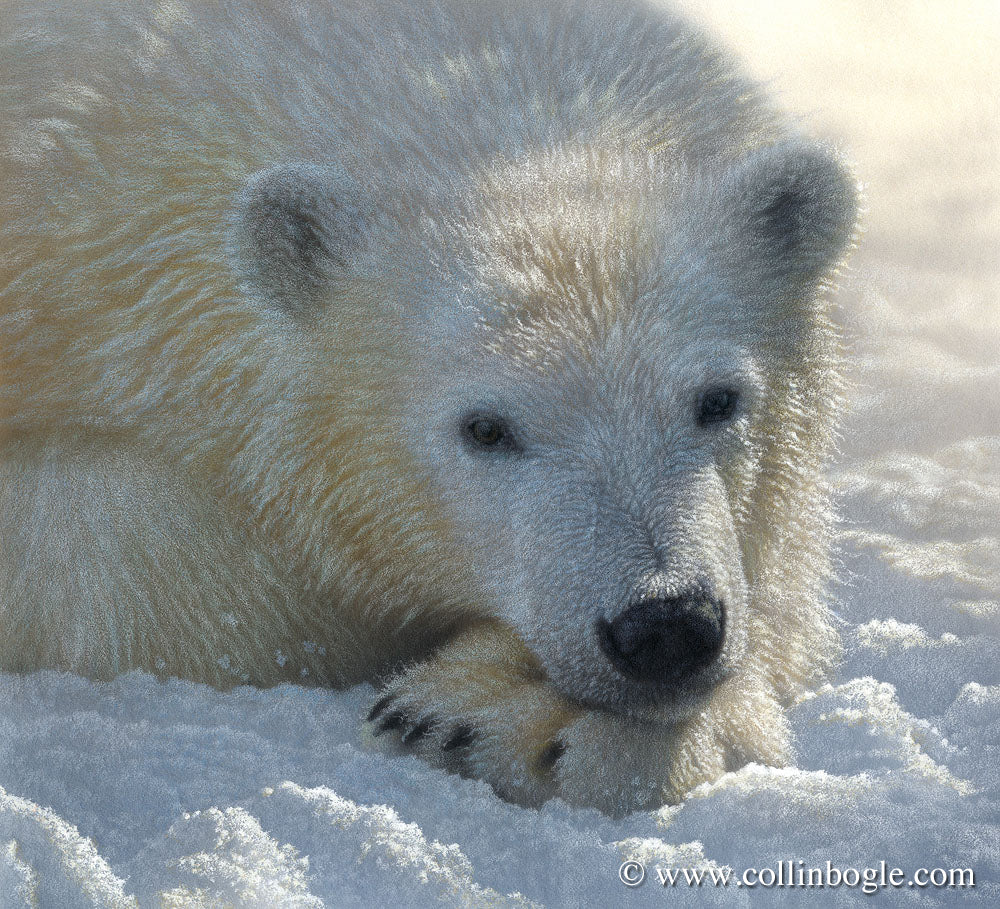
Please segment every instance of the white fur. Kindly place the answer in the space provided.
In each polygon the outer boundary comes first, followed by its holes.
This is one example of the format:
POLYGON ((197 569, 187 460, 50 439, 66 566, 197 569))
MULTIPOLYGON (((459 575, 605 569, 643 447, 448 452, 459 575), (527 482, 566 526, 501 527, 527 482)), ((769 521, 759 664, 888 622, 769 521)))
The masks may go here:
POLYGON ((532 804, 552 794, 615 811, 674 797, 736 762, 785 760, 789 745, 780 709, 837 656, 823 597, 829 512, 820 470, 831 445, 838 399, 838 345, 823 295, 854 229, 854 185, 835 156, 806 142, 708 40, 673 15, 633 3, 388 2, 77 4, 48 1, 5 5, 0 44, 5 69, 0 151, 0 669, 69 668, 100 678, 134 667, 222 684, 293 679, 339 684, 393 676, 387 740, 489 781, 505 796, 532 804), (593 622, 615 617, 635 590, 673 594, 702 578, 727 602, 727 642, 718 660, 685 685, 642 687, 617 673, 597 647, 593 622), (462 420, 478 407, 503 413, 523 438, 517 457, 485 458, 462 445, 462 420), (720 382, 741 392, 734 422, 707 432, 693 420, 697 395, 720 382), (427 734, 407 747, 395 742, 423 718, 427 734), (439 746, 468 727, 471 741, 446 752, 439 746))

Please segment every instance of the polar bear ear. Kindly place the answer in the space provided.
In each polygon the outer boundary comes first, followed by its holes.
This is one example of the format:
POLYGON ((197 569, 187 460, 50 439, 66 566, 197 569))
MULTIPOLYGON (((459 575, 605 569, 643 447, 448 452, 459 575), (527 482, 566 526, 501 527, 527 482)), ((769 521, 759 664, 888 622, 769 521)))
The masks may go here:
POLYGON ((252 296, 296 319, 305 320, 317 313, 328 301, 338 276, 343 273, 354 249, 360 244, 362 216, 356 201, 358 194, 345 174, 336 168, 296 163, 276 166, 258 173, 249 179, 237 198, 230 224, 229 251, 237 273, 252 296))
POLYGON ((735 216, 736 244, 747 258, 748 273, 759 275, 765 282, 765 292, 781 294, 782 290, 801 293, 822 279, 838 265, 849 247, 856 227, 858 208, 857 184, 852 174, 836 155, 820 147, 800 142, 788 142, 757 151, 734 168, 726 182, 727 207, 735 216))

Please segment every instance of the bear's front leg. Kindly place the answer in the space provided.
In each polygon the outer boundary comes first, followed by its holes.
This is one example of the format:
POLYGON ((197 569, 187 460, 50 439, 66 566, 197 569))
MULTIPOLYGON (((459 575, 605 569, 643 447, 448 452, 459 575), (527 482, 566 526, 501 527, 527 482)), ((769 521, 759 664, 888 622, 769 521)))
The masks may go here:
POLYGON ((694 784, 717 777, 725 770, 726 750, 713 736, 704 714, 682 723, 665 725, 635 720, 618 714, 588 708, 567 699, 550 687, 532 654, 516 635, 504 626, 486 623, 466 631, 441 648, 433 657, 402 672, 384 689, 368 716, 365 734, 371 744, 393 754, 416 754, 437 767, 487 781, 502 798, 533 807, 556 795, 573 805, 595 807, 613 816, 677 801, 694 784))

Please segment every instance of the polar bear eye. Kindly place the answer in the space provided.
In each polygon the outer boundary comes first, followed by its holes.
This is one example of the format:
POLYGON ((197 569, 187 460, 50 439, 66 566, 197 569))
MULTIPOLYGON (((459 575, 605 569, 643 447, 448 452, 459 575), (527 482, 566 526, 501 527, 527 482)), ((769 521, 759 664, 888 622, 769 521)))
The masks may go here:
POLYGON ((476 447, 488 449, 496 449, 510 443, 510 434, 505 423, 501 419, 490 416, 475 415, 467 419, 465 425, 465 435, 476 447))
POLYGON ((503 436, 503 430, 499 422, 487 419, 476 419, 470 426, 469 431, 473 439, 478 443, 485 446, 493 446, 499 443, 503 436))
POLYGON ((738 392, 732 388, 719 387, 709 389, 702 394, 698 407, 697 421, 700 427, 727 421, 734 415, 739 396, 738 392))

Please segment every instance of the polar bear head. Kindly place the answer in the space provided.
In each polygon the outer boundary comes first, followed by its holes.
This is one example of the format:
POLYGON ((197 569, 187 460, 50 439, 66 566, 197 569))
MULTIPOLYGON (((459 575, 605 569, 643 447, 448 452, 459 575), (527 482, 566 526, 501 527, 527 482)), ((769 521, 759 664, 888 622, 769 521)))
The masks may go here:
MULTIPOLYGON (((689 715, 727 678, 788 689, 824 663, 828 628, 820 597, 827 512, 820 469, 830 443, 837 395, 837 345, 823 293, 851 240, 856 218, 856 186, 836 155, 795 140, 700 164, 665 164, 647 156, 565 149, 536 158, 495 164, 463 180, 416 189, 372 184, 334 168, 304 164, 278 166, 255 177, 243 191, 232 231, 232 250, 246 287, 303 345, 318 334, 333 361, 365 364, 349 373, 357 390, 350 419, 371 421, 357 450, 342 455, 385 464, 384 489, 407 489, 394 499, 373 489, 363 505, 393 529, 383 545, 425 528, 428 513, 447 547, 399 557, 438 563, 469 610, 513 625, 554 685, 577 702, 668 722, 689 715)), ((407 584, 429 568, 409 563, 407 584)))

